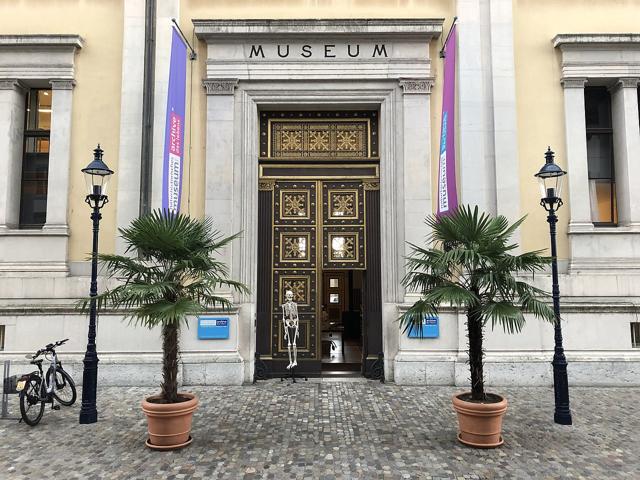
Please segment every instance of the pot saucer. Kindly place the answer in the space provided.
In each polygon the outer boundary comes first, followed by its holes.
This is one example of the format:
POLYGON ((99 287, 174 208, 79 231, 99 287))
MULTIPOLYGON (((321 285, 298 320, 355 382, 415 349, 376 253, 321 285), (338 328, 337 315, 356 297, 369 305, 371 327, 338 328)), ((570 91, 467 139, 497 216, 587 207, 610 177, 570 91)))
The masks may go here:
POLYGON ((155 445, 151 444, 148 438, 145 442, 145 445, 149 448, 155 450, 159 450, 164 451, 177 449, 182 448, 192 443, 193 439, 190 435, 188 439, 186 442, 180 444, 174 445, 163 446, 155 445))
POLYGON ((504 441, 501 435, 500 437, 499 442, 492 444, 479 444, 463 440, 462 441, 461 434, 462 433, 458 433, 457 436, 458 440, 463 444, 474 447, 479 448, 495 448, 502 445, 504 441))

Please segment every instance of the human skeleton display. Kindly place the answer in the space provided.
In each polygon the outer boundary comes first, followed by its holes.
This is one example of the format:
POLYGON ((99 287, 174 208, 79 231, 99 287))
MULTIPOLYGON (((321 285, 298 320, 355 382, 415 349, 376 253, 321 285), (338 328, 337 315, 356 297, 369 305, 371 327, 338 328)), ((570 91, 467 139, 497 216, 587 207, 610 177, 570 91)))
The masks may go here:
POLYGON ((297 339, 299 335, 299 323, 297 303, 293 301, 293 293, 291 290, 287 290, 285 296, 286 302, 282 305, 284 334, 284 338, 287 342, 288 353, 290 364, 285 368, 291 369, 297 366, 297 339))

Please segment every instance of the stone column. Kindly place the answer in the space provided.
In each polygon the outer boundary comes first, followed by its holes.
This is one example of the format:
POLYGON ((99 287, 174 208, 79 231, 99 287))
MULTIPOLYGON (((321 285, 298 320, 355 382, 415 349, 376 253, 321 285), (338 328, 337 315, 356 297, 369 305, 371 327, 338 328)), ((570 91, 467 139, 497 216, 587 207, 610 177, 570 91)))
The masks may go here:
POLYGON ((638 104, 638 78, 621 78, 612 94, 612 119, 618 215, 618 225, 640 227, 640 190, 638 186, 640 179, 640 130, 638 104))
MULTIPOLYGON (((145 0, 129 0, 124 3, 124 18, 122 60, 122 85, 121 100, 119 157, 116 174, 118 194, 116 211, 118 228, 127 227, 133 219, 137 218, 140 210, 141 151, 142 139, 142 106, 144 67, 145 13, 145 0)), ((116 239, 116 253, 124 254, 126 247, 124 240, 117 234, 116 239)))
MULTIPOLYGON (((53 229, 67 231, 68 227, 67 219, 68 215, 67 209, 68 205, 70 168, 72 107, 72 95, 75 82, 71 80, 51 80, 52 94, 51 130, 50 139, 48 185, 46 223, 42 230, 53 229)), ((76 175, 81 175, 79 171, 76 175)))
POLYGON ((25 107, 25 90, 17 80, 0 80, 0 172, 3 172, 0 176, 0 231, 17 227, 19 220, 22 157, 25 107))
POLYGON ((459 170, 459 201, 463 204, 478 205, 481 210, 491 214, 496 214, 496 182, 493 122, 491 55, 491 23, 489 2, 482 0, 456 0, 456 14, 458 18, 458 46, 456 87, 458 94, 458 142, 457 155, 459 170))
MULTIPOLYGON (((422 245, 430 231, 424 222, 425 217, 433 212, 432 200, 431 169, 431 143, 430 98, 431 89, 434 83, 432 79, 404 79, 399 82, 403 90, 403 139, 404 175, 403 182, 404 204, 404 236, 405 240, 404 249, 405 255, 409 254, 411 249, 406 242, 422 245)), ((401 272, 404 272, 404 266, 401 266, 401 272)))
POLYGON ((593 231, 593 224, 591 219, 586 138, 586 128, 584 94, 585 78, 566 78, 561 81, 564 89, 564 103, 566 150, 567 159, 566 166, 568 173, 565 187, 569 188, 563 192, 562 196, 569 199, 570 213, 569 233, 580 231, 593 231))
MULTIPOLYGON (((234 220, 233 216, 234 208, 233 188, 234 182, 234 92, 238 81, 231 79, 220 80, 208 79, 203 81, 207 96, 205 172, 205 215, 213 219, 215 223, 215 227, 226 235, 233 233, 234 220)), ((229 249, 222 253, 220 260, 231 266, 231 253, 229 249)))
MULTIPOLYGON (((496 193, 496 213, 504 215, 512 222, 520 217, 520 187, 515 79, 514 49, 512 0, 491 0, 490 5, 492 103, 496 193)), ((520 228, 514 233, 513 241, 519 244, 520 228)))

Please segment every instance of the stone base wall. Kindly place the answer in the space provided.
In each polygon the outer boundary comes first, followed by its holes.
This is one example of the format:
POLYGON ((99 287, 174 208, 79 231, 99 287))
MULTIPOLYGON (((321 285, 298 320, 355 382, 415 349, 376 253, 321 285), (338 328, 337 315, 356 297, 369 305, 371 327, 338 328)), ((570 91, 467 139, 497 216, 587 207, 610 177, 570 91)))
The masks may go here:
MULTIPOLYGON (((162 381, 161 360, 160 355, 142 356, 137 358, 99 354, 98 377, 98 389, 102 386, 140 386, 159 387, 162 381)), ((178 375, 179 384, 184 386, 195 385, 241 385, 244 380, 244 362, 239 356, 221 355, 194 356, 189 354, 183 356, 178 375)), ((77 385, 82 385, 83 365, 81 355, 64 355, 60 350, 59 354, 65 369, 72 377, 77 385)), ((0 355, 0 364, 5 360, 11 360, 10 375, 26 373, 35 369, 26 359, 11 355, 0 355)))
MULTIPOLYGON (((607 359, 609 358, 583 360, 568 355, 568 377, 570 386, 640 386, 640 358, 630 359, 607 359)), ((397 384, 408 385, 429 385, 469 387, 469 368, 465 358, 444 360, 409 359, 398 356, 394 362, 394 380, 397 384)), ((553 352, 549 352, 548 356, 533 359, 509 360, 505 361, 487 358, 484 370, 486 385, 491 387, 506 386, 553 386, 553 368, 551 364, 553 352)))

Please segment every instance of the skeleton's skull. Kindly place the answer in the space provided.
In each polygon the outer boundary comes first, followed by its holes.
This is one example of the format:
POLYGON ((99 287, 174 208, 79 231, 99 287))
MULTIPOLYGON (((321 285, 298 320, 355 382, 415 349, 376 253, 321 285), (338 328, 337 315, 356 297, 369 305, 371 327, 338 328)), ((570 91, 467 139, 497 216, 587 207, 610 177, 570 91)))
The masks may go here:
POLYGON ((285 298, 287 302, 289 302, 293 301, 293 293, 291 290, 287 290, 285 294, 285 298))

